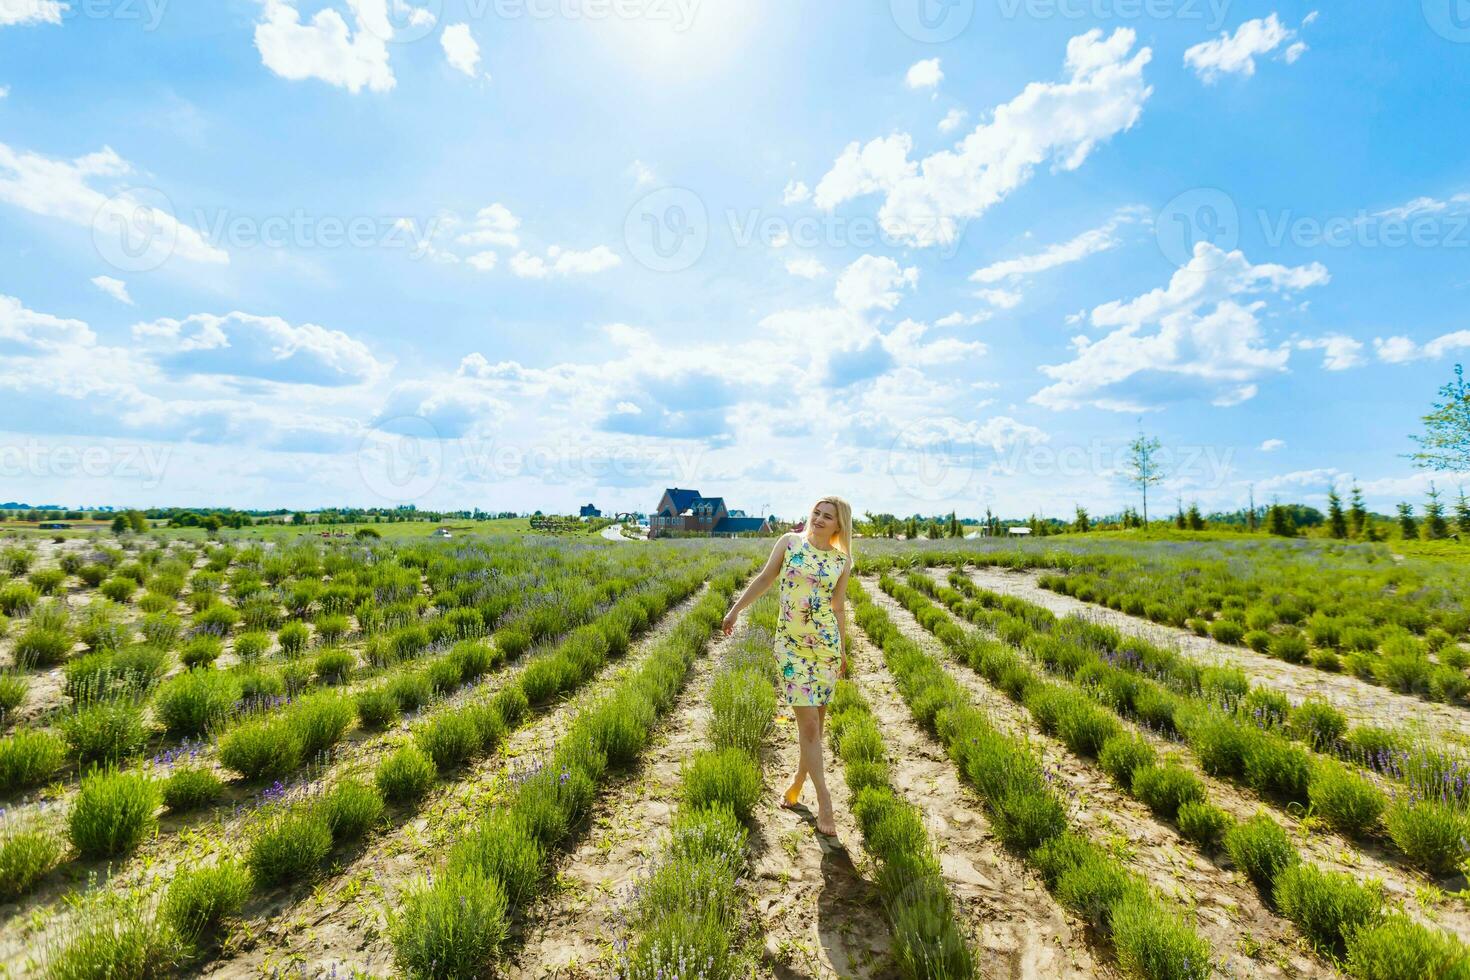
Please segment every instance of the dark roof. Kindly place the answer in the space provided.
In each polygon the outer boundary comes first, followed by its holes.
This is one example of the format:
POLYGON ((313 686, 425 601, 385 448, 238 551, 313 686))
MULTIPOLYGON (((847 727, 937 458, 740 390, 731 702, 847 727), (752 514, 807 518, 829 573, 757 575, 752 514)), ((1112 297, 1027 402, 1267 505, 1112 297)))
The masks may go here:
POLYGON ((766 523, 764 518, 741 517, 737 518, 726 517, 717 524, 712 530, 717 533, 731 533, 760 531, 766 523))
POLYGON ((695 507, 705 506, 716 512, 725 506, 724 501, 722 497, 706 497, 700 496, 691 505, 695 507))
POLYGON ((671 501, 674 513, 678 514, 689 508, 695 501, 701 499, 701 494, 696 490, 675 488, 666 488, 665 493, 671 501))

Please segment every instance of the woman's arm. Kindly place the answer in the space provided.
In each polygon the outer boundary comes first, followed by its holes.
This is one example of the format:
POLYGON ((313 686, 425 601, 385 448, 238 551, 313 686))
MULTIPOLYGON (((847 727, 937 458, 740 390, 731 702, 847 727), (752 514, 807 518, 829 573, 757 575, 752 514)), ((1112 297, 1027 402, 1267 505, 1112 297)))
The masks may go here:
POLYGON ((758 575, 753 578, 727 613, 723 621, 723 633, 729 636, 733 631, 739 612, 760 597, 775 582, 779 575, 790 535, 789 531, 778 540, 767 561, 758 575))
POLYGON ((847 562, 834 588, 832 598, 832 605, 837 623, 841 648, 841 662, 839 672, 839 677, 847 678, 848 672, 847 641, 848 633, 846 602, 846 592, 851 563, 847 562))

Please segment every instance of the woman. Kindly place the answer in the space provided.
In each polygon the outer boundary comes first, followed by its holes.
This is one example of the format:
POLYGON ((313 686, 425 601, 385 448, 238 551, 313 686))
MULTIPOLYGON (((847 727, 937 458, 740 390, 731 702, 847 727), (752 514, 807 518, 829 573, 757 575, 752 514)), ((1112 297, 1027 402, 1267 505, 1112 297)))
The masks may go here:
POLYGON ((827 835, 835 834, 833 809, 825 780, 822 739, 826 708, 838 677, 846 674, 845 643, 847 636, 845 590, 852 567, 851 506, 842 498, 828 495, 813 506, 803 532, 788 532, 778 541, 763 569, 748 585, 723 619, 724 634, 732 633, 739 612, 759 598, 779 578, 780 611, 778 616, 775 648, 785 700, 794 710, 799 740, 800 760, 791 785, 782 796, 782 806, 794 809, 810 776, 818 803, 817 832, 827 835))

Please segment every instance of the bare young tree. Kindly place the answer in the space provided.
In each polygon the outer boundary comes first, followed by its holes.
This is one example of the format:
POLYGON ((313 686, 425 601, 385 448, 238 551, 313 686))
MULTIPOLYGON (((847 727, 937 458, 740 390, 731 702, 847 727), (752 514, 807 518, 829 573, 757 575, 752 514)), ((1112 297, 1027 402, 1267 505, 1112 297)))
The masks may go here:
POLYGON ((1156 437, 1147 437, 1141 430, 1138 435, 1128 446, 1129 454, 1126 464, 1128 476, 1131 483, 1142 491, 1142 515, 1144 526, 1148 524, 1147 499, 1148 487, 1162 482, 1164 475, 1156 457, 1162 448, 1161 443, 1156 437))

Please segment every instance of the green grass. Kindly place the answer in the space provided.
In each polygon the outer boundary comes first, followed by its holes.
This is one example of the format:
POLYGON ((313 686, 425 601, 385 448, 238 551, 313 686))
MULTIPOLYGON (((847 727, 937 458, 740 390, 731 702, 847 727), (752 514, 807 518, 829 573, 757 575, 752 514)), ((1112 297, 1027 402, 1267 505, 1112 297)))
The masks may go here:
POLYGON ((251 838, 247 848, 246 865, 255 881, 264 886, 283 884, 311 878, 317 874, 333 846, 333 834, 327 815, 322 808, 300 803, 280 807, 265 816, 251 838))
POLYGON ((179 938, 194 945, 218 930, 223 921, 237 914, 250 894, 253 884, 249 871, 240 863, 225 861, 214 865, 186 869, 170 882, 159 908, 158 916, 179 938))
POLYGON ((175 769, 162 783, 162 800, 167 809, 176 813, 188 812, 212 805, 222 797, 224 790, 223 784, 213 771, 200 766, 185 765, 175 769))
POLYGON ((434 763, 418 746, 410 744, 400 747, 381 761, 376 770, 374 779, 376 785, 387 800, 400 803, 414 802, 424 797, 432 786, 437 776, 437 770, 434 763))
POLYGON ((1260 814, 1228 830, 1224 837, 1225 847, 1235 865, 1264 893, 1270 896, 1279 873, 1299 862, 1299 857, 1284 829, 1268 816, 1260 814))
POLYGON ((704 750, 697 753, 687 762, 681 777, 681 805, 695 809, 713 806, 727 806, 742 822, 750 819, 762 790, 762 783, 759 768, 749 755, 736 747, 720 750, 704 750))
POLYGON ((142 774, 109 770, 99 770, 83 777, 68 819, 69 839, 80 855, 90 858, 108 857, 131 853, 157 828, 157 810, 161 802, 161 793, 156 781, 142 774))
POLYGON ((54 832, 39 826, 27 826, 5 831, 0 840, 0 900, 9 901, 26 894, 61 861, 62 845, 54 832))
POLYGON ((508 933, 508 901, 499 880, 471 867, 439 876, 429 885, 409 891, 394 914, 389 926, 394 948, 395 962, 401 974, 411 978, 463 978, 483 976, 508 933))

